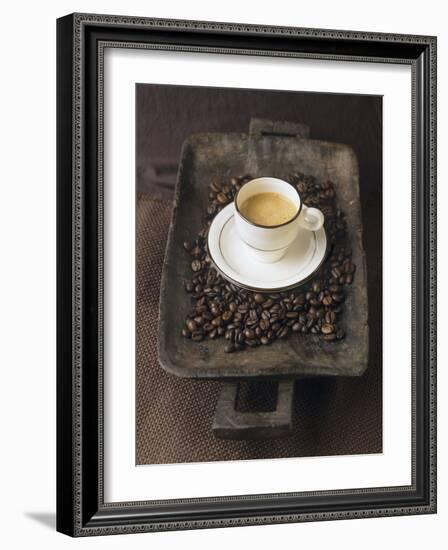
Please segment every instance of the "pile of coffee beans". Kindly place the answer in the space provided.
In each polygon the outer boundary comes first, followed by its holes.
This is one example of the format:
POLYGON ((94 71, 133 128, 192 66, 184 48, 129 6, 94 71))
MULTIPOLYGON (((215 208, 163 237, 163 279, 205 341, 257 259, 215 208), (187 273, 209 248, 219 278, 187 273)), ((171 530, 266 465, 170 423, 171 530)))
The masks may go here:
POLYGON ((181 334, 195 342, 223 337, 227 342, 224 349, 228 353, 262 345, 269 345, 277 339, 284 339, 299 334, 317 334, 326 341, 335 342, 344 338, 345 334, 339 323, 348 286, 352 283, 356 267, 351 258, 352 254, 346 243, 346 225, 344 214, 336 207, 336 196, 333 183, 329 181, 320 183, 312 176, 296 173, 286 178, 296 188, 307 205, 320 208, 325 216, 325 227, 331 252, 323 265, 310 281, 296 289, 266 294, 242 289, 223 278, 213 266, 207 252, 207 239, 208 229, 214 217, 221 209, 234 200, 235 195, 242 185, 253 178, 249 175, 234 177, 224 182, 212 182, 209 189, 208 204, 204 226, 193 241, 184 243, 184 248, 191 257, 192 278, 185 282, 185 289, 190 295, 194 304, 186 319, 181 334))

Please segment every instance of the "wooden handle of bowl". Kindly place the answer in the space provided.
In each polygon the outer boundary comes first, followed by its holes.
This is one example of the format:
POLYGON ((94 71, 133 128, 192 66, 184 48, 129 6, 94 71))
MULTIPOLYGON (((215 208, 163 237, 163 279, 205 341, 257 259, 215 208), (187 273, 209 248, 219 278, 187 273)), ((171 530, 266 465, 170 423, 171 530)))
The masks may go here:
POLYGON ((214 435, 219 438, 226 439, 269 439, 289 436, 292 432, 292 414, 294 391, 294 380, 280 380, 277 386, 277 405, 275 411, 265 412, 240 412, 236 410, 236 405, 238 393, 238 382, 226 382, 223 387, 217 404, 213 426, 214 435))
POLYGON ((283 137, 308 138, 310 137, 310 128, 307 124, 284 121, 274 121, 266 119, 255 118, 251 118, 249 128, 249 136, 274 136, 283 137))

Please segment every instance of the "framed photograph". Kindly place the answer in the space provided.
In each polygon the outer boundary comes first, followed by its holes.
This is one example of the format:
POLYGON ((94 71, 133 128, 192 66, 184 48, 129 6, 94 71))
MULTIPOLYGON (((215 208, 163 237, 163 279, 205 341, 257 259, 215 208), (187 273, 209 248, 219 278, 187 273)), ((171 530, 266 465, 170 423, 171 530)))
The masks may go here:
POLYGON ((58 264, 58 385, 57 530, 78 536, 433 513, 436 509, 436 37, 83 14, 73 14, 57 20, 58 264))

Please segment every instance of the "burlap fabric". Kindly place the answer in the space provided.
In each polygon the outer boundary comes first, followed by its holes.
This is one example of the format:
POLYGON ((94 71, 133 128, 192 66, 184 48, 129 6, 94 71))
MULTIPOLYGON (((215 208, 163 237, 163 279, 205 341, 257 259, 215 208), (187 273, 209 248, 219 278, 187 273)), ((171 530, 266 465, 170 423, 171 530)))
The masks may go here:
MULTIPOLYGON (((211 428, 221 382, 182 379, 166 373, 157 362, 158 301, 162 266, 171 212, 171 201, 151 198, 146 195, 139 195, 137 203, 137 219, 136 344, 137 348, 136 421, 136 464, 177 463, 228 460, 375 453, 382 452, 382 420, 380 304, 374 300, 369 302, 370 325, 371 329, 369 366, 364 376, 358 379, 318 379, 297 382, 294 409, 294 434, 284 439, 260 441, 238 441, 220 440, 214 437, 211 428)), ((251 408, 269 408, 273 403, 269 387, 260 387, 253 391, 247 386, 243 390, 239 409, 244 410, 251 408)), ((369 273, 370 288, 369 297, 375 296, 375 285, 380 274, 374 267, 369 273)))

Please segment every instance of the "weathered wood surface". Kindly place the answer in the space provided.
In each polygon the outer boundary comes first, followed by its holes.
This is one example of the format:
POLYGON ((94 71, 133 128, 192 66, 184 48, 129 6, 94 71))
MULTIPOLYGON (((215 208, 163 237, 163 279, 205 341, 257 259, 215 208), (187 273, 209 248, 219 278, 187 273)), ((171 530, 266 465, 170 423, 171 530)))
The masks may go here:
POLYGON ((285 377, 334 376, 359 376, 366 370, 368 355, 368 311, 366 266, 363 246, 357 159, 350 147, 340 144, 294 137, 266 135, 258 131, 252 134, 200 134, 192 136, 184 143, 178 175, 173 213, 163 271, 160 300, 159 359, 164 369, 179 376, 201 378, 285 377), (297 171, 312 175, 319 180, 331 179, 335 185, 338 206, 345 212, 350 243, 357 268, 354 282, 348 290, 340 325, 346 330, 346 338, 336 343, 327 342, 315 335, 293 335, 285 340, 277 340, 270 346, 251 348, 232 354, 225 354, 223 338, 196 343, 181 337, 181 331, 185 317, 191 307, 189 296, 185 293, 183 283, 190 273, 191 258, 183 250, 183 241, 194 238, 201 227, 207 202, 209 183, 214 180, 223 180, 232 176, 248 173, 254 176, 276 176, 280 178, 297 171))

